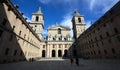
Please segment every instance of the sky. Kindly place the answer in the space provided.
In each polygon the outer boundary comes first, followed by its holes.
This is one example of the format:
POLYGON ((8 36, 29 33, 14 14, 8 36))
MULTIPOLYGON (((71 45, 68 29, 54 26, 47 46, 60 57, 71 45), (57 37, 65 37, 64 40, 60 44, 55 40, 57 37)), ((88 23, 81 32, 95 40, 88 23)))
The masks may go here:
MULTIPOLYGON (((32 13, 35 13, 38 9, 40 6, 42 11, 43 12, 45 21, 44 26, 45 30, 44 28, 44 33, 43 33, 46 37, 47 33, 47 29, 49 26, 53 26, 57 23, 61 25, 66 26, 72 28, 72 25, 71 20, 73 16, 75 10, 77 9, 80 14, 80 15, 84 15, 85 22, 86 24, 86 28, 88 28, 91 24, 92 21, 93 23, 98 20, 101 16, 117 3, 120 0, 11 0, 16 6, 16 3, 19 7, 19 11, 24 13, 24 17, 26 17, 28 22, 30 22, 31 21, 32 13)), ((70 32, 72 36, 72 29, 70 32)))

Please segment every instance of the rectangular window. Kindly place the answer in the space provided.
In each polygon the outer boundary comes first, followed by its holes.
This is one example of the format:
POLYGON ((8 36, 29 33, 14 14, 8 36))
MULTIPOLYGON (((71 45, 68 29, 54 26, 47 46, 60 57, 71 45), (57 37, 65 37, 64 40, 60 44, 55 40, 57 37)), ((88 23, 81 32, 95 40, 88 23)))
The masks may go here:
POLYGON ((6 48, 5 53, 5 55, 8 55, 9 51, 9 48, 6 48))
POLYGON ((65 48, 67 48, 67 44, 65 44, 65 48))
POLYGON ((59 44, 59 48, 61 48, 61 44, 59 44))
POLYGON ((98 54, 101 54, 101 51, 99 49, 98 54))
POLYGON ((20 56, 24 55, 23 54, 22 50, 20 53, 20 56))
POLYGON ((37 27, 37 25, 34 26, 37 27))
POLYGON ((21 31, 20 30, 19 35, 21 35, 21 31))
POLYGON ((58 28, 58 34, 61 34, 61 30, 62 29, 58 28))
POLYGON ((3 23, 2 21, 2 25, 6 25, 7 21, 4 17, 3 23))
POLYGON ((98 43, 96 43, 96 46, 99 47, 98 43))
POLYGON ((106 36, 109 36, 109 34, 110 33, 106 32, 106 36))
POLYGON ((3 32, 4 31, 0 30, 0 38, 2 36, 3 32))
POLYGON ((10 38, 9 40, 12 41, 13 35, 11 33, 10 38))
POLYGON ((107 50, 104 50, 104 53, 107 54, 107 50))
POLYGON ((17 52, 17 50, 14 51, 14 56, 16 56, 17 52))
POLYGON ((103 41, 101 41, 102 45, 104 45, 103 41))
POLYGON ((118 29, 116 28, 114 28, 114 32, 117 33, 118 33, 118 29))
POLYGON ((45 45, 43 45, 43 48, 45 48, 45 45))
POLYGON ((116 52, 114 48, 111 49, 113 54, 117 53, 116 52))
POLYGON ((103 39, 102 35, 100 35, 100 39, 103 39))
POLYGON ((26 38, 26 34, 24 34, 24 40, 26 38))
POLYGON ((15 27, 14 25, 13 28, 13 32, 15 28, 15 27))

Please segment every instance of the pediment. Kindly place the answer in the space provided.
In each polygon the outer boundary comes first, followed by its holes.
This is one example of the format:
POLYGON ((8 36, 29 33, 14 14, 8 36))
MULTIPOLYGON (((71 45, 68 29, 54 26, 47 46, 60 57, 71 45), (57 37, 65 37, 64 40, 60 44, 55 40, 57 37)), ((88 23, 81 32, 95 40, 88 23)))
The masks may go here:
POLYGON ((59 25, 54 25, 56 26, 49 27, 48 30, 57 30, 59 28, 62 30, 70 30, 70 28, 68 27, 63 26, 59 25))

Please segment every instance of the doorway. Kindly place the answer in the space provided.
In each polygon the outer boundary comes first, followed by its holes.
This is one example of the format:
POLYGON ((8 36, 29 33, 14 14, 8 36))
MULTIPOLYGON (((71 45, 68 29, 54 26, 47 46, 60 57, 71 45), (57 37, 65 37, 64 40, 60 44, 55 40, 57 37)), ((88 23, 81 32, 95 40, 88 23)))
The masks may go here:
POLYGON ((54 49, 53 51, 52 49, 52 57, 53 57, 57 56, 54 54, 56 54, 54 49))

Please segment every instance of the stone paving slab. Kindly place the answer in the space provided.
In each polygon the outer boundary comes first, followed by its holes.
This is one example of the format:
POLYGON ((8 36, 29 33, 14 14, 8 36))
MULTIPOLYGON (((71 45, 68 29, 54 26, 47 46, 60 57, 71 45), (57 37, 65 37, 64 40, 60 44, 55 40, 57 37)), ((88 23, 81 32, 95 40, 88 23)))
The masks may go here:
POLYGON ((80 60, 79 64, 81 65, 77 66, 75 63, 71 65, 70 62, 70 60, 65 60, 57 61, 57 60, 55 61, 50 61, 52 60, 47 61, 49 60, 45 61, 41 61, 27 62, 12 63, 4 64, 0 64, 0 70, 120 70, 120 60, 86 60, 80 59, 79 62, 80 60))

